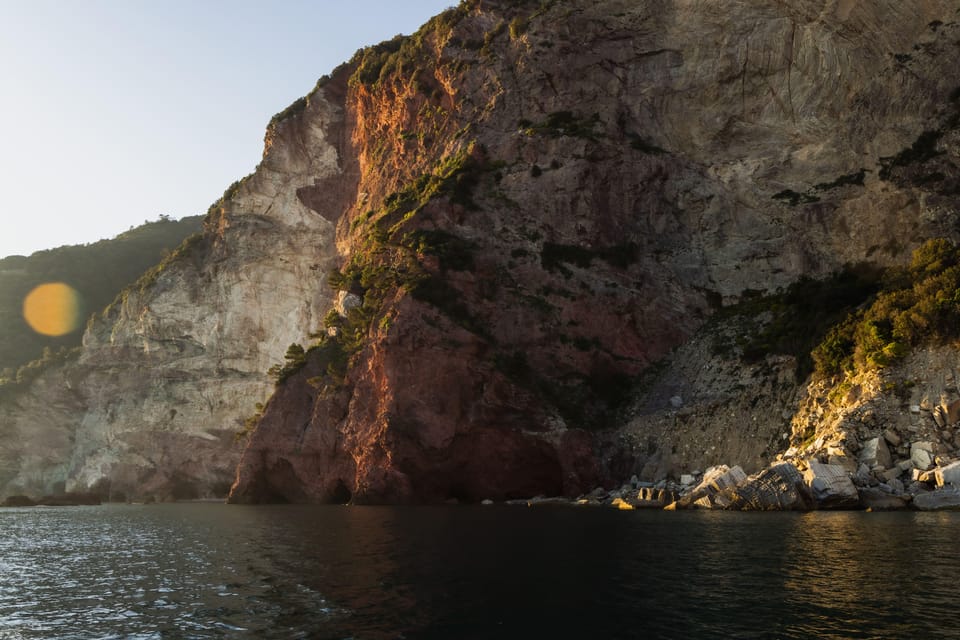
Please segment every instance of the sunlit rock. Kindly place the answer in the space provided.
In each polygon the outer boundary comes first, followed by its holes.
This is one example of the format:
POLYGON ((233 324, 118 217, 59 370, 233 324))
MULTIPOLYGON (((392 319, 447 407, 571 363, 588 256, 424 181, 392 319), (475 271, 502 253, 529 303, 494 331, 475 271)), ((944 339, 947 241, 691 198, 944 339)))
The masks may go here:
POLYGON ((724 499, 717 503, 716 496, 725 491, 734 489, 747 479, 747 475, 739 465, 730 468, 725 465, 719 465, 707 469, 698 485, 691 489, 680 501, 681 506, 694 506, 704 508, 724 508, 729 506, 729 499, 724 499))
POLYGON ((938 487, 942 487, 948 484, 960 487, 960 461, 955 461, 943 467, 938 468, 934 471, 936 483, 938 487))
POLYGON ((778 463, 749 478, 731 492, 731 502, 729 508, 739 510, 757 510, 761 511, 782 510, 806 510, 812 508, 813 502, 803 476, 792 463, 778 463))
POLYGON ((808 468, 804 474, 804 479, 809 487, 816 507, 820 509, 848 509, 856 507, 859 503, 859 494, 848 474, 841 466, 825 464, 810 460, 808 468))

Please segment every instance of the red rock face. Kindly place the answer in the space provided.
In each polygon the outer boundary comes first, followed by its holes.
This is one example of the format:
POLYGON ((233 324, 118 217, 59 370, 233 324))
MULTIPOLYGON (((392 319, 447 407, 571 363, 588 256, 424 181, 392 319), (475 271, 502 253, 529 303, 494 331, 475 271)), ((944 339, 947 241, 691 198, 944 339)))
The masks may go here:
MULTIPOLYGON (((618 412, 629 398, 638 375, 698 331, 714 308, 751 290, 772 291, 805 275, 825 275, 847 262, 896 259, 875 236, 903 226, 896 217, 921 206, 904 193, 896 208, 885 186, 850 179, 880 149, 909 148, 915 135, 894 122, 884 130, 870 105, 894 105, 882 83, 862 83, 850 69, 869 79, 889 67, 889 54, 860 46, 873 40, 872 11, 850 17, 854 41, 829 29, 797 41, 798 54, 784 58, 782 32, 808 4, 737 5, 737 20, 686 2, 644 5, 570 0, 532 11, 510 3, 466 3, 425 26, 418 36, 368 49, 309 97, 307 110, 273 127, 268 144, 295 146, 308 138, 310 100, 326 100, 340 119, 327 122, 326 140, 336 140, 343 179, 298 190, 298 200, 337 227, 337 270, 331 286, 361 296, 363 305, 339 318, 340 333, 309 353, 305 367, 279 386, 243 455, 231 501, 424 502, 578 493, 638 470, 633 454, 617 446, 618 412), (752 24, 750 47, 729 25, 752 24), (801 109, 785 104, 774 87, 782 87, 801 109), (823 89, 826 70, 843 86, 823 89)), ((949 90, 934 64, 911 96, 944 96, 949 90)), ((909 33, 926 37, 932 14, 914 19, 909 33)), ((909 110, 933 119, 937 97, 909 110)), ((929 234, 939 218, 908 214, 925 226, 916 236, 929 234)))
POLYGON ((547 413, 536 396, 517 387, 477 354, 488 347, 469 332, 452 325, 440 333, 424 323, 404 320, 422 313, 443 324, 440 314, 408 298, 399 302, 397 322, 361 355, 362 367, 355 367, 343 388, 320 393, 307 382, 321 371, 313 361, 278 389, 248 447, 230 500, 236 502, 261 501, 391 503, 436 502, 452 499, 473 502, 488 498, 500 500, 541 494, 576 495, 604 481, 597 463, 591 435, 581 430, 548 431, 544 424, 547 413), (458 350, 450 347, 459 340, 458 350))

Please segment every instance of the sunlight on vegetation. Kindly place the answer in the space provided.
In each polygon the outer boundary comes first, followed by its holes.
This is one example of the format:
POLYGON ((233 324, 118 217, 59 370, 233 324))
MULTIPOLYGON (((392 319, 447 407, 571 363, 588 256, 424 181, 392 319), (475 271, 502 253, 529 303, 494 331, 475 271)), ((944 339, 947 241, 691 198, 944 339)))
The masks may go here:
POLYGON ((916 250, 908 267, 890 270, 885 274, 883 289, 869 306, 857 310, 832 329, 812 353, 817 371, 822 375, 835 375, 845 371, 888 366, 907 355, 911 348, 932 343, 943 343, 960 338, 960 251, 948 240, 941 238, 928 241, 916 250))

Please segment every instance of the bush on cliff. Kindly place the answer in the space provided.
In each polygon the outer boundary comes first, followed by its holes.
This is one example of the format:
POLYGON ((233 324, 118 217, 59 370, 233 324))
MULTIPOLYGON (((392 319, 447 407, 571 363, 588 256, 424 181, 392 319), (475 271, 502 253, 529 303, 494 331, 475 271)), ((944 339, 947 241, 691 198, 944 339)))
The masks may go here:
POLYGON ((845 321, 834 327, 812 353, 818 375, 829 376, 858 369, 884 367, 904 357, 912 347, 930 343, 942 343, 960 338, 960 250, 947 240, 940 238, 927 241, 913 253, 911 264, 907 268, 889 270, 885 275, 883 289, 869 306, 850 314, 845 321))

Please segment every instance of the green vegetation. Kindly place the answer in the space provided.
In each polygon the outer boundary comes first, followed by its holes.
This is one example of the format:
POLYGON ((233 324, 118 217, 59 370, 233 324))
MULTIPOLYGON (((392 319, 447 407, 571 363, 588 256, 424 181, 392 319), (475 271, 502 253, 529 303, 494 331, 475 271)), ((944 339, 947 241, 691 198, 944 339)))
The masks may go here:
POLYGON ((548 242, 544 242, 541 251, 541 266, 548 271, 558 271, 568 279, 573 274, 563 263, 574 265, 581 268, 589 268, 595 259, 603 260, 612 266, 621 269, 625 269, 638 260, 639 247, 633 243, 628 243, 597 249, 589 249, 574 245, 567 245, 548 242))
MULTIPOLYGON (((332 310, 324 320, 325 328, 335 328, 334 335, 319 335, 319 341, 307 353, 319 352, 309 357, 325 359, 325 376, 335 382, 344 378, 351 358, 362 350, 373 330, 388 331, 391 325, 389 314, 384 312, 385 302, 401 291, 436 308, 457 324, 478 335, 487 336, 485 326, 469 312, 458 291, 446 281, 446 273, 453 271, 471 271, 474 267, 475 243, 444 230, 424 227, 430 220, 420 219, 414 221, 431 199, 443 197, 468 209, 477 209, 472 190, 486 174, 494 171, 503 165, 478 159, 472 154, 474 146, 470 145, 464 151, 439 162, 433 171, 424 174, 402 189, 386 197, 381 207, 370 211, 355 221, 352 231, 361 237, 361 247, 341 269, 332 271, 327 283, 336 290, 349 291, 362 297, 362 305, 349 309, 345 318, 332 310)), ((325 384, 323 374, 312 381, 317 385, 325 384)))
POLYGON ((581 428, 593 430, 609 428, 616 414, 633 396, 636 380, 628 375, 613 371, 594 371, 592 375, 570 374, 559 379, 543 375, 530 365, 526 354, 522 351, 501 352, 495 354, 493 360, 494 367, 514 383, 539 395, 557 410, 568 424, 581 428))
POLYGON ((910 266, 880 271, 864 267, 846 269, 823 281, 802 279, 783 292, 770 296, 747 292, 742 303, 717 311, 713 320, 714 324, 735 321, 738 327, 735 337, 728 333, 715 341, 714 352, 730 356, 736 349, 744 361, 757 361, 770 354, 791 354, 798 359, 798 375, 802 378, 812 372, 824 377, 860 370, 885 367, 904 357, 912 348, 931 343, 943 343, 960 339, 960 250, 947 240, 934 238, 914 251, 910 266))
POLYGON ((256 428, 263 416, 265 408, 264 404, 259 402, 255 404, 255 412, 243 420, 241 428, 234 434, 234 441, 237 443, 245 442, 256 428))
POLYGON ((944 153, 937 150, 937 145, 943 135, 943 131, 936 130, 932 131, 924 131, 911 146, 901 151, 894 156, 880 158, 882 168, 878 174, 881 179, 888 180, 891 176, 893 168, 908 166, 912 164, 925 162, 944 153))
POLYGON ((666 153, 665 150, 643 138, 639 134, 628 132, 627 137, 630 141, 630 146, 634 149, 646 154, 655 155, 666 153))
POLYGON ((864 266, 847 268, 824 280, 815 280, 804 277, 783 291, 765 297, 758 292, 745 291, 741 303, 717 311, 712 321, 715 326, 721 323, 732 323, 738 327, 734 336, 724 332, 714 341, 714 352, 718 355, 731 355, 737 351, 744 362, 757 362, 772 354, 792 355, 797 361, 797 376, 804 379, 815 367, 810 352, 839 321, 878 291, 880 274, 875 270, 864 266))
POLYGON ((62 346, 55 351, 49 347, 43 347, 41 357, 20 366, 15 370, 11 367, 6 367, 0 370, 0 397, 22 386, 28 385, 48 368, 74 360, 79 357, 81 350, 79 346, 70 348, 62 346))
POLYGON ((283 110, 272 117, 268 125, 268 129, 272 129, 284 121, 300 114, 305 110, 309 103, 308 97, 300 97, 283 110))
POLYGON ((600 136, 595 129, 600 122, 599 114, 595 113, 588 117, 581 116, 571 111, 564 110, 551 113, 541 123, 534 123, 528 120, 522 120, 518 123, 527 135, 547 135, 551 137, 561 137, 566 136, 584 138, 591 140, 595 140, 600 136))
POLYGON ((843 186, 863 186, 864 184, 866 169, 861 168, 859 171, 849 174, 841 176, 831 182, 819 183, 813 187, 819 191, 826 191, 843 186))
POLYGON ((817 192, 824 192, 845 186, 863 186, 867 170, 862 168, 856 172, 850 174, 842 175, 832 181, 819 183, 802 193, 789 189, 785 189, 773 195, 772 198, 776 200, 782 200, 791 206, 796 206, 800 204, 811 204, 819 201, 820 197, 814 194, 817 192))
POLYGON ((33 332, 21 316, 23 298, 36 286, 45 282, 59 281, 68 284, 82 294, 84 314, 103 308, 118 296, 119 292, 167 256, 191 234, 195 234, 201 229, 202 217, 196 216, 176 221, 162 215, 159 220, 145 223, 114 238, 87 245, 66 246, 34 253, 30 257, 12 256, 0 260, 0 370, 6 370, 8 379, 15 378, 15 370, 28 363, 39 360, 46 347, 56 354, 63 348, 69 349, 80 344, 81 332, 77 331, 62 337, 46 337, 33 332))
POLYGON ((275 364, 267 372, 275 381, 279 385, 301 369, 306 363, 306 354, 304 349, 300 344, 292 343, 288 348, 284 356, 285 362, 281 364, 275 364))
POLYGON ((772 198, 778 200, 784 200, 791 206, 795 206, 799 204, 806 204, 818 202, 820 198, 806 193, 799 193, 789 189, 785 189, 773 195, 772 198))
POLYGON ((813 352, 817 373, 826 376, 867 368, 884 367, 902 358, 914 347, 929 343, 942 343, 960 338, 960 250, 943 238, 928 241, 914 252, 910 267, 891 270, 885 275, 883 289, 868 307, 855 311, 831 330, 813 352))

